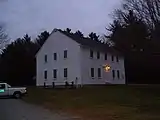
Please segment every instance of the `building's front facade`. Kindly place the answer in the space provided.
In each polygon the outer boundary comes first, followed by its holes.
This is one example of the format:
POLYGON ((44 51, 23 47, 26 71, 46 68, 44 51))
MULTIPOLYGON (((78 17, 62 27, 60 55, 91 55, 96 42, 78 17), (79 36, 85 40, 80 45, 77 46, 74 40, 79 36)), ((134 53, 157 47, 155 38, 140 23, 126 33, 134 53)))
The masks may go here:
POLYGON ((100 50, 97 48, 91 47, 87 45, 81 44, 81 43, 74 40, 68 36, 59 31, 54 31, 46 41, 42 47, 39 51, 36 56, 37 65, 37 69, 36 82, 37 86, 43 86, 44 84, 48 85, 52 85, 53 81, 55 85, 64 85, 66 81, 70 83, 73 81, 75 85, 76 84, 86 85, 87 84, 104 84, 108 83, 113 84, 125 84, 125 78, 124 61, 122 56, 119 56, 115 54, 113 54, 107 51, 100 50), (108 69, 106 71, 106 68, 110 68, 108 69))

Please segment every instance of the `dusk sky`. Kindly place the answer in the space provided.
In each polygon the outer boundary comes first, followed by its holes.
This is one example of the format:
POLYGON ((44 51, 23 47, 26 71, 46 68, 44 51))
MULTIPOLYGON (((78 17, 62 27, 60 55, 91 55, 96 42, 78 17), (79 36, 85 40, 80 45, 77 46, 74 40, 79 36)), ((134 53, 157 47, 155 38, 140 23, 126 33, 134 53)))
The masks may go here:
POLYGON ((113 12, 114 8, 116 8, 120 6, 120 0, 0 0, 0 13, 1 17, 0 19, 0 23, 4 24, 5 26, 6 31, 11 39, 15 39, 22 36, 27 33, 32 36, 34 37, 41 32, 45 30, 49 31, 50 32, 55 28, 59 28, 64 29, 68 27, 75 31, 79 29, 80 30, 86 35, 90 32, 96 32, 99 34, 105 33, 105 28, 107 24, 111 22, 111 16, 108 15, 113 12))

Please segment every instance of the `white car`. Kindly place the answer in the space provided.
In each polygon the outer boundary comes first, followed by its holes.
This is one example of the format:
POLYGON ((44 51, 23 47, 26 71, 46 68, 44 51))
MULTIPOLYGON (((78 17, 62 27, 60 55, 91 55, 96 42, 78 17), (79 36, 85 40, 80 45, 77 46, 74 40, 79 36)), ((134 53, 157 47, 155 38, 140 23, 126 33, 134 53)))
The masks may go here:
POLYGON ((21 98, 22 96, 23 95, 27 93, 27 91, 26 87, 11 87, 9 84, 5 83, 0 83, 0 97, 5 96, 12 96, 16 98, 21 98))

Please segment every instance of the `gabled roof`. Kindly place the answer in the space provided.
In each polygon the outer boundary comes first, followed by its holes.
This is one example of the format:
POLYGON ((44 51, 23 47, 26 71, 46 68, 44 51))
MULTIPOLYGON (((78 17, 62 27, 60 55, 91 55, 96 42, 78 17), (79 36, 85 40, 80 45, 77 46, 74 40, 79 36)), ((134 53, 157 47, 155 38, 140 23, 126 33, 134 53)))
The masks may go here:
MULTIPOLYGON (((58 31, 63 34, 70 38, 78 43, 83 46, 89 47, 91 49, 96 49, 97 51, 100 50, 98 51, 108 52, 115 55, 119 55, 122 56, 122 54, 118 51, 116 50, 112 47, 110 47, 106 44, 99 42, 101 41, 96 41, 89 38, 83 37, 79 37, 79 36, 72 33, 69 33, 65 31, 63 31, 59 29, 54 29, 51 34, 53 34, 53 33, 58 31)), ((36 57, 38 53, 41 49, 40 47, 40 50, 37 52, 36 57)), ((45 43, 47 41, 46 39, 45 43)))
POLYGON ((122 55, 119 51, 115 50, 113 47, 110 47, 106 44, 99 42, 101 41, 96 41, 86 37, 79 37, 79 36, 72 33, 68 33, 68 32, 57 29, 58 31, 69 37, 73 40, 82 45, 88 47, 92 49, 95 49, 100 51, 107 52, 111 53, 115 55, 122 55))

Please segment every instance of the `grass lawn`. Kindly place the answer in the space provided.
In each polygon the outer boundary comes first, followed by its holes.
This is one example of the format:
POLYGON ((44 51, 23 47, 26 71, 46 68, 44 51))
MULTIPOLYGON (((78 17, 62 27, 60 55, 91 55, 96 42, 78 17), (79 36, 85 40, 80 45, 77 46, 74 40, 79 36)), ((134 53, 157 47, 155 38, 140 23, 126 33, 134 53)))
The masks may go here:
POLYGON ((51 109, 58 110, 65 112, 69 114, 80 116, 86 120, 160 120, 160 86, 105 86, 101 87, 97 86, 98 87, 85 87, 81 89, 52 89, 32 88, 28 88, 28 95, 23 99, 26 101, 32 103, 39 104, 51 109))

